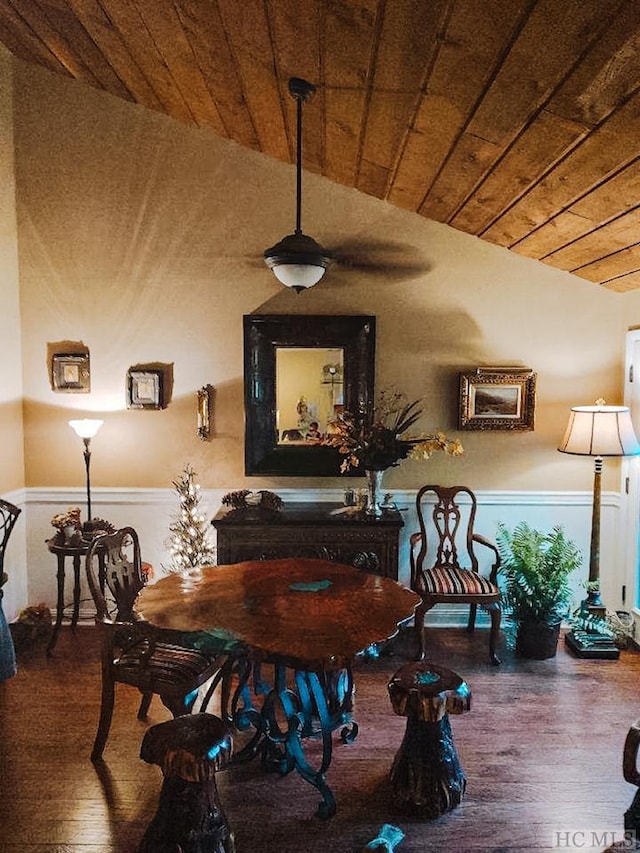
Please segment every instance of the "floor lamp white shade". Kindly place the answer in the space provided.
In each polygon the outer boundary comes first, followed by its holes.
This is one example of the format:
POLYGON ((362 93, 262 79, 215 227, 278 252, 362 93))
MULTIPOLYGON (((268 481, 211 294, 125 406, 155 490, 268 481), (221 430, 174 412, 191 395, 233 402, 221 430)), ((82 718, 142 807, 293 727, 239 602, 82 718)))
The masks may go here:
POLYGON ((94 437, 105 421, 98 419, 83 418, 83 419, 70 420, 69 424, 79 437, 83 439, 90 439, 94 437))
POLYGON ((607 406, 598 402, 593 406, 576 406, 571 408, 568 425, 558 450, 564 453, 593 457, 595 462, 588 594, 587 603, 590 608, 599 610, 604 616, 604 606, 600 597, 599 585, 600 573, 599 563, 600 529, 601 474, 604 457, 622 457, 640 454, 640 445, 634 431, 629 408, 622 406, 607 406))

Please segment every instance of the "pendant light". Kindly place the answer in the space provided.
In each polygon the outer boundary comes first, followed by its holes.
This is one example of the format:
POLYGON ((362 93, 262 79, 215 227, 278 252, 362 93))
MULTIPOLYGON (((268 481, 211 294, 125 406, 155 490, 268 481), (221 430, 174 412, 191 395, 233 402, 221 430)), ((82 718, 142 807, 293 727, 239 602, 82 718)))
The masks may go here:
POLYGON ((296 204, 296 225, 295 232, 285 237, 263 253, 265 262, 282 284, 298 292, 313 286, 321 279, 332 260, 332 256, 312 238, 304 234, 301 229, 302 163, 302 104, 316 90, 314 85, 300 78, 292 77, 289 81, 289 92, 297 103, 297 181, 296 204))

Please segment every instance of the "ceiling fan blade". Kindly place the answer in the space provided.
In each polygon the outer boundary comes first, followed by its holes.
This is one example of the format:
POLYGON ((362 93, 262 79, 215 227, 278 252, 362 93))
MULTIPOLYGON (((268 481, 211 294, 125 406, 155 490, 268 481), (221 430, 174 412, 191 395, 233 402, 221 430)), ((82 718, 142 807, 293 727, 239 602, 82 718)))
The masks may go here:
POLYGON ((415 246, 389 241, 362 241, 352 240, 331 249, 337 266, 347 271, 361 272, 366 275, 380 275, 394 281, 401 281, 420 276, 430 271, 432 265, 420 255, 415 246))

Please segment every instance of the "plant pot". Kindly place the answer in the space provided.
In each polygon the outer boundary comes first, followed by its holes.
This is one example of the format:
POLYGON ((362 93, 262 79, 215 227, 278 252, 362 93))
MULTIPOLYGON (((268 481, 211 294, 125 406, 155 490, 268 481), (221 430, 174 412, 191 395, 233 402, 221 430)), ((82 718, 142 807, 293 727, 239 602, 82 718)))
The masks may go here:
POLYGON ((515 651, 517 655, 531 659, 540 660, 554 657, 556 653, 561 623, 550 624, 545 622, 529 621, 519 623, 516 635, 515 651))

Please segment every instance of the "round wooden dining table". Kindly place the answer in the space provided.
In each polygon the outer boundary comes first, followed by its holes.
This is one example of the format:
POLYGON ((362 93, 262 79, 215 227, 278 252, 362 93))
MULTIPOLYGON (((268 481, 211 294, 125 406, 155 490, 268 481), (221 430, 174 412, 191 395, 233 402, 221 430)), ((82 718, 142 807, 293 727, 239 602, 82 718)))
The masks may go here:
POLYGON ((240 758, 260 754, 265 768, 285 774, 294 769, 323 795, 317 813, 328 818, 336 812, 335 799, 324 777, 331 762, 332 732, 339 728, 345 743, 355 738, 359 729, 353 715, 353 662, 358 654, 393 637, 401 623, 412 617, 420 597, 391 579, 363 572, 352 567, 325 560, 291 558, 205 567, 192 576, 168 575, 142 589, 136 603, 136 613, 157 628, 180 633, 184 640, 216 652, 226 648, 232 663, 222 690, 222 712, 238 730, 253 729, 253 738, 239 754, 240 758), (305 754, 304 741, 310 737, 322 739, 323 749, 319 767, 312 767, 305 754))

